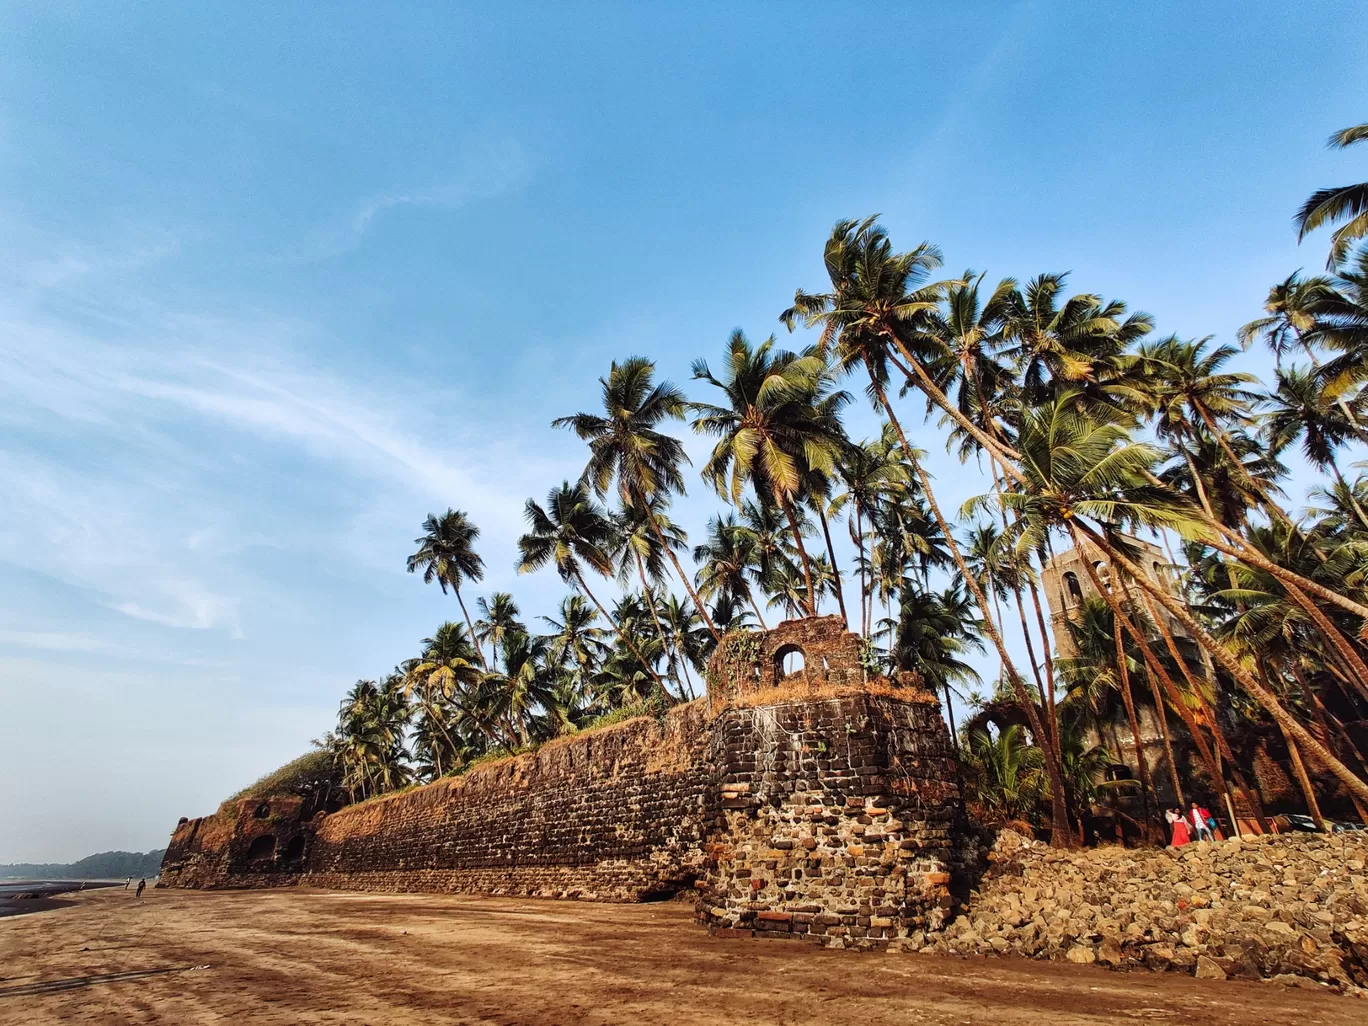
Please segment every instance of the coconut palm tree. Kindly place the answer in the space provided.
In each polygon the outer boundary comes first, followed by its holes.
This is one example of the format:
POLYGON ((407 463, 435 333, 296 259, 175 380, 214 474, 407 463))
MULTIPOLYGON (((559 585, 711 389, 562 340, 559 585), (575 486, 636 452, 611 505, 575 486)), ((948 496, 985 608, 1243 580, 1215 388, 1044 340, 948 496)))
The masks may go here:
MULTIPOLYGON (((481 615, 474 625, 476 639, 481 644, 489 644, 492 654, 497 655, 506 637, 515 632, 526 632, 526 626, 518 619, 520 611, 512 595, 505 592, 495 592, 488 601, 482 597, 476 600, 481 615)), ((490 660, 490 665, 497 665, 497 658, 490 660)))
POLYGON ((1316 375, 1293 367, 1277 372, 1277 389, 1263 400, 1262 427, 1273 454, 1278 455, 1298 441, 1308 462, 1321 471, 1328 471, 1349 497, 1361 525, 1368 530, 1368 522, 1342 475, 1336 460, 1336 452, 1350 442, 1364 442, 1366 436, 1359 424, 1368 410, 1368 397, 1361 392, 1347 400, 1335 401, 1330 397, 1316 375))
POLYGON ((972 651, 985 651, 979 627, 967 595, 956 585, 939 593, 918 588, 907 588, 901 593, 897 622, 884 621, 891 634, 890 663, 894 668, 916 673, 929 691, 943 693, 952 742, 959 746, 952 701, 954 694, 964 697, 961 688, 981 684, 981 675, 962 657, 972 651))
POLYGON ((811 559, 803 542, 797 511, 805 483, 815 474, 834 475, 845 441, 838 414, 850 397, 834 389, 825 361, 814 349, 798 353, 776 349, 773 335, 754 348, 739 329, 731 335, 722 379, 713 375, 705 360, 694 361, 692 375, 722 391, 726 405, 691 402, 694 430, 719 439, 701 473, 722 496, 739 505, 748 484, 763 501, 771 499, 787 518, 804 571, 807 616, 817 614, 817 596, 811 559))
POLYGON ((694 548, 693 558, 699 569, 696 581, 699 594, 710 601, 723 600, 748 603, 754 611, 762 629, 767 629, 752 591, 752 576, 762 576, 756 565, 757 552, 753 534, 738 523, 734 511, 724 516, 716 515, 708 521, 707 540, 694 548))
POLYGON ((849 221, 837 223, 825 249, 825 262, 834 292, 822 294, 795 293, 794 306, 780 316, 791 329, 800 319, 809 326, 822 326, 822 347, 835 346, 836 364, 844 371, 863 366, 870 380, 869 398, 888 418, 954 563, 980 609, 982 621, 1002 663, 1004 674, 1028 717, 1051 780, 1053 843, 1067 847, 1073 844, 1072 825, 1068 817, 1059 761, 1040 715, 1004 643, 983 590, 971 574, 931 488, 930 479, 906 435, 887 394, 888 367, 891 362, 937 406, 997 459, 1006 472, 1020 482, 1026 479, 1015 463, 1021 456, 983 430, 949 401, 911 346, 930 347, 932 359, 944 359, 933 338, 916 328, 935 307, 946 285, 924 286, 923 281, 940 264, 940 253, 926 243, 905 254, 894 254, 886 233, 872 218, 860 223, 849 221))
POLYGON ((547 670, 549 643, 546 638, 533 636, 521 631, 512 631, 504 636, 499 649, 503 671, 486 675, 482 687, 482 701, 490 718, 506 725, 510 747, 528 745, 533 740, 532 729, 536 713, 555 707, 557 699, 552 676, 547 670))
MULTIPOLYGON (((464 512, 449 509, 440 517, 429 513, 423 525, 424 535, 414 540, 419 549, 407 559, 407 571, 413 573, 422 567, 424 583, 437 582, 445 595, 448 587, 455 593, 467 623, 471 638, 475 636, 474 626, 460 592, 463 581, 480 581, 484 574, 483 559, 474 551, 474 544, 479 535, 479 528, 469 520, 464 512)), ((478 648, 476 653, 482 664, 487 666, 478 648)))
MULTIPOLYGON (((1310 232, 1322 226, 1345 220, 1332 234, 1327 266, 1331 268, 1344 261, 1355 243, 1368 235, 1368 181, 1357 184, 1319 189, 1309 197, 1295 216, 1299 242, 1310 232)), ((1331 148, 1343 148, 1368 140, 1368 122, 1338 131, 1329 138, 1327 145, 1331 148)))
POLYGON ((552 628, 552 633, 547 636, 548 643, 547 658, 555 666, 572 667, 581 681, 587 683, 608 653, 610 647, 603 639, 608 632, 603 628, 594 625, 600 615, 581 595, 571 594, 563 598, 558 611, 559 619, 543 615, 542 620, 552 628))
POLYGON ((583 573, 583 565, 606 577, 615 575, 611 553, 618 543, 616 527, 607 512, 593 500, 584 482, 571 485, 568 481, 549 492, 545 509, 531 498, 526 501, 525 514, 530 530, 519 539, 520 558, 518 573, 533 572, 549 564, 554 565, 562 580, 583 592, 633 653, 656 684, 664 691, 664 684, 641 653, 632 637, 624 632, 589 588, 583 573))
POLYGON ((684 394, 669 381, 653 383, 654 362, 635 356, 611 365, 609 377, 601 380, 603 415, 581 413, 555 419, 552 426, 570 428, 590 446, 590 459, 582 478, 602 498, 616 482, 622 507, 638 510, 655 533, 662 550, 669 558, 710 632, 719 637, 673 548, 664 535, 651 500, 659 496, 685 492, 681 468, 690 462, 679 440, 659 430, 661 422, 684 418, 687 406, 684 394))
POLYGON ((1029 474, 1028 485, 1004 491, 999 500, 1020 515, 1013 527, 1018 545, 1037 546, 1053 530, 1063 531, 1079 546, 1089 540, 1105 553, 1112 565, 1171 614, 1214 659, 1304 750, 1310 751, 1361 798, 1368 798, 1368 786, 1340 762, 1299 723, 1226 646, 1217 641, 1174 596, 1151 580, 1126 553, 1124 541, 1117 538, 1117 529, 1143 527, 1174 530, 1183 536, 1209 539, 1200 511, 1153 483, 1151 469, 1161 454, 1153 446, 1133 441, 1123 426, 1082 415, 1067 392, 1050 403, 1024 413, 1018 441, 1024 456, 1022 466, 1029 474))
POLYGON ((344 783, 355 799, 373 796, 402 786, 409 779, 408 754, 403 741, 412 714, 403 694, 400 680, 396 676, 380 683, 372 680, 358 680, 340 705, 335 751, 344 773, 344 783))

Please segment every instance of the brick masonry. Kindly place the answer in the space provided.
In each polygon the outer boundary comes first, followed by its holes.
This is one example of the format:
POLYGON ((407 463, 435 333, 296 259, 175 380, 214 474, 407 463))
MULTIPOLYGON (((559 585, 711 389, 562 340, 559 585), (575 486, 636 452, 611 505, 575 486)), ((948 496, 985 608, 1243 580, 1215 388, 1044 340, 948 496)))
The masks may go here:
POLYGON ((730 634, 709 667, 709 698, 673 709, 659 720, 644 717, 550 742, 534 752, 478 766, 462 775, 348 807, 330 815, 305 809, 298 798, 227 802, 216 814, 178 824, 163 864, 160 886, 211 887, 306 885, 343 889, 458 892, 624 901, 648 900, 696 889, 699 921, 713 931, 871 948, 940 924, 975 847, 963 840, 963 816, 950 744, 935 698, 918 688, 865 678, 858 640, 832 617, 791 622, 738 643, 730 634), (804 653, 804 672, 783 676, 776 667, 795 646, 804 653))

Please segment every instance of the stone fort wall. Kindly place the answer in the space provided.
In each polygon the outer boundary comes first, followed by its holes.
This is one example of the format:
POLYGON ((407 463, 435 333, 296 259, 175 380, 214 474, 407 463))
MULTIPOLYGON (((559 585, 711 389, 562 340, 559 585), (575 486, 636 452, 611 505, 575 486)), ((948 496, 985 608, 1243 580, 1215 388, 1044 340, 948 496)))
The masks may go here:
POLYGON ((934 697, 916 687, 863 678, 857 641, 836 618, 814 618, 724 645, 709 670, 710 698, 674 708, 661 719, 642 718, 554 741, 530 753, 475 767, 463 775, 315 816, 295 797, 227 803, 214 815, 179 823, 164 859, 161 885, 209 888, 302 885, 365 890, 433 891, 639 901, 696 889, 699 921, 714 931, 790 936, 833 945, 877 946, 939 924, 966 869, 962 811, 949 740, 934 697), (774 667, 795 647, 802 652, 806 672, 781 677, 774 667))

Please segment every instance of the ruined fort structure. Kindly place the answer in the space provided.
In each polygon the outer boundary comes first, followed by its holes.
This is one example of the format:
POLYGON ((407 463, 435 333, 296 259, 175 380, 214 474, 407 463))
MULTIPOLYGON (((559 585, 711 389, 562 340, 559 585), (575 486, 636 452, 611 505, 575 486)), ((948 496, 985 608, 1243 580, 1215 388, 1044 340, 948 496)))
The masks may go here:
POLYGON ((839 616, 790 621, 771 631, 728 634, 709 665, 707 699, 676 707, 659 719, 644 717, 550 742, 534 752, 478 766, 464 774, 329 813, 310 810, 299 797, 228 801, 216 814, 178 824, 163 863, 161 885, 195 887, 314 886, 371 890, 437 891, 636 901, 695 891, 699 920, 712 930, 800 937, 835 945, 879 946, 942 922, 970 859, 950 742, 935 698, 907 677, 893 682, 866 672, 862 640, 846 631, 839 616))

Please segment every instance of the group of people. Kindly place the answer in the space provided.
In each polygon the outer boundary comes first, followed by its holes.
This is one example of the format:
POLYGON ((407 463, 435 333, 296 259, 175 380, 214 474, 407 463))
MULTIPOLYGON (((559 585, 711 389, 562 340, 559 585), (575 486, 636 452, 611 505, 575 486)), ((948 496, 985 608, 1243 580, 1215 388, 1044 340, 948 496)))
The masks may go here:
POLYGON ((1194 801, 1185 814, 1181 808, 1176 807, 1166 810, 1165 815, 1172 832, 1171 845, 1175 847, 1183 846, 1195 840, 1215 841, 1216 837, 1217 821, 1208 810, 1194 801))

